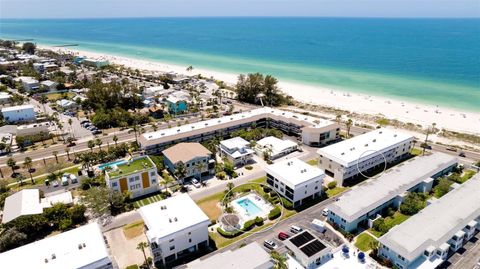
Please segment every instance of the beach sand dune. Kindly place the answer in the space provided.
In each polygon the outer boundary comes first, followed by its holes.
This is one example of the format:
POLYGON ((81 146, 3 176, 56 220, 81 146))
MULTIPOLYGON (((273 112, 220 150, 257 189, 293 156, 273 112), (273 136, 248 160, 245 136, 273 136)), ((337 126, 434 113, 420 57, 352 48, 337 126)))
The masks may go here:
MULTIPOLYGON (((352 112, 376 115, 382 115, 387 118, 394 119, 404 122, 419 124, 425 127, 430 125, 436 122, 436 128, 444 128, 450 130, 475 134, 480 134, 480 112, 462 111, 455 109, 433 105, 429 105, 409 102, 395 99, 343 91, 337 89, 317 86, 307 85, 295 82, 289 82, 281 80, 279 84, 283 92, 293 97, 298 101, 310 104, 332 107, 352 112)), ((99 58, 106 59, 113 63, 136 69, 165 72, 173 72, 181 74, 192 75, 201 74, 206 77, 213 77, 218 80, 233 84, 236 83, 238 74, 227 73, 197 68, 190 72, 186 71, 186 66, 181 66, 106 54, 79 50, 68 48, 62 48, 43 46, 39 46, 40 48, 76 54, 92 58, 99 58)))

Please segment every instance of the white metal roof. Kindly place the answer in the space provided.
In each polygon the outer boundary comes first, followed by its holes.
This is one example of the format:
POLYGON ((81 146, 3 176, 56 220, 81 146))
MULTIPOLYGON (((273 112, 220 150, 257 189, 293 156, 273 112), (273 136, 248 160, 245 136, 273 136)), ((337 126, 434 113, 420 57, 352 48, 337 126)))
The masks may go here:
POLYGON ((0 264, 6 268, 24 268, 47 269, 84 268, 100 268, 111 262, 109 258, 102 233, 97 223, 91 223, 75 229, 53 236, 23 246, 0 254, 0 264))
POLYGON ((219 253, 215 255, 202 260, 203 259, 198 259, 186 265, 186 268, 191 269, 209 269, 213 268, 230 269, 243 269, 247 268, 252 269, 269 269, 273 267, 270 256, 256 241, 240 248, 219 253))
POLYGON ((386 234, 382 236, 379 240, 382 244, 411 261, 420 256, 427 247, 432 246, 438 247, 446 242, 469 223, 480 215, 480 174, 477 174, 466 182, 462 184, 457 188, 452 190, 432 204, 428 206, 401 224, 394 227, 386 234))
POLYGON ((389 149, 393 148, 402 143, 409 140, 413 140, 413 136, 393 129, 381 128, 343 141, 320 149, 317 152, 318 154, 326 157, 346 167, 356 164, 359 161, 367 159, 389 149))
POLYGON ((325 176, 324 171, 315 166, 313 166, 300 160, 297 158, 292 158, 290 159, 286 159, 273 164, 266 167, 265 171, 292 188, 297 185, 299 185, 314 179, 320 178, 321 180, 325 176))
POLYGON ((262 139, 258 141, 257 142, 256 144, 262 147, 267 147, 271 149, 272 151, 272 155, 274 156, 290 148, 298 146, 297 145, 297 143, 293 142, 293 141, 280 139, 276 137, 272 136, 270 136, 262 139))
POLYGON ((338 201, 333 203, 328 207, 331 211, 345 219, 349 222, 353 221, 392 199, 397 195, 401 194, 444 169, 458 163, 455 157, 442 153, 435 153, 431 155, 419 157, 409 160, 386 171, 379 176, 359 186, 353 188, 341 196, 338 201))
POLYGON ((205 222, 210 222, 208 217, 191 198, 188 194, 182 194, 141 207, 139 211, 148 229, 147 234, 149 238, 155 238, 159 239, 195 225, 205 222), (166 207, 163 210, 162 207, 166 207))
POLYGON ((18 217, 25 215, 31 215, 40 214, 43 212, 43 208, 40 203, 39 189, 25 189, 20 191, 13 194, 6 198, 3 213, 2 223, 6 223, 18 217))
POLYGON ((244 148, 244 147, 249 145, 250 143, 244 139, 240 137, 234 137, 229 139, 221 141, 220 144, 229 149, 239 149, 244 148))
POLYGON ((1 112, 7 112, 21 110, 33 109, 34 108, 33 105, 21 105, 19 106, 14 106, 2 108, 1 112))

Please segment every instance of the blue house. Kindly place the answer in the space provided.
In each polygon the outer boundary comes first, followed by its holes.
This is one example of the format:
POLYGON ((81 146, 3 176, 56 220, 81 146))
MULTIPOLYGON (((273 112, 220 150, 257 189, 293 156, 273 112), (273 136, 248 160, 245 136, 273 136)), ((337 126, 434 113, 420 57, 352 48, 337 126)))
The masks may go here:
POLYGON ((179 98, 175 96, 170 96, 166 99, 166 103, 168 107, 169 112, 172 114, 180 114, 187 111, 188 108, 186 100, 179 98))

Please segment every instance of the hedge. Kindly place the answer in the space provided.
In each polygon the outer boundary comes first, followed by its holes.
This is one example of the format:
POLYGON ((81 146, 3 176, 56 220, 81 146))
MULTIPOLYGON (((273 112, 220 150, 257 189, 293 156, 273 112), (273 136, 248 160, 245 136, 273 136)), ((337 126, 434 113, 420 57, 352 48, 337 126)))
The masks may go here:
POLYGON ((264 222, 263 218, 257 216, 254 220, 256 225, 258 226, 262 226, 264 223, 264 222))
POLYGON ((256 222, 255 220, 250 220, 245 222, 243 227, 243 231, 250 231, 248 230, 252 229, 256 222))
POLYGON ((272 191, 272 189, 266 186, 263 186, 263 191, 266 193, 268 193, 272 191))
POLYGON ((283 204, 284 208, 288 209, 289 210, 293 209, 293 205, 292 202, 291 202, 285 198, 282 197, 281 200, 283 204))
POLYGON ((337 185, 337 182, 335 181, 331 181, 333 182, 329 182, 327 186, 329 190, 330 189, 334 189, 337 185))
POLYGON ((237 230, 235 230, 231 232, 227 232, 222 229, 219 227, 217 227, 217 232, 221 235, 226 238, 233 238, 241 234, 242 232, 243 234, 243 231, 237 230))
POLYGON ((281 213, 281 211, 280 207, 277 206, 271 210, 268 215, 268 219, 271 220, 275 219, 279 217, 281 213))

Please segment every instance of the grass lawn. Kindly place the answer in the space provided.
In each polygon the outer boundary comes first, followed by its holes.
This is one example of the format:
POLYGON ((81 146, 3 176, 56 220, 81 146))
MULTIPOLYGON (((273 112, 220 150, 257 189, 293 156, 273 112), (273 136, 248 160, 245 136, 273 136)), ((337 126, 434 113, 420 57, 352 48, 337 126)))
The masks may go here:
POLYGON ((134 201, 133 203, 135 208, 139 208, 143 206, 147 205, 151 203, 157 202, 163 199, 161 195, 162 194, 155 194, 155 195, 144 198, 140 200, 134 201))
MULTIPOLYGON (((62 99, 63 99, 64 94, 60 93, 51 93, 46 95, 49 101, 56 101, 62 99)), ((76 95, 73 93, 68 92, 70 93, 66 93, 68 99, 72 98, 76 95)))
POLYGON ((111 177, 116 177, 120 175, 127 175, 134 172, 152 168, 153 167, 153 163, 147 158, 140 158, 128 163, 128 162, 123 164, 117 165, 118 169, 119 170, 115 170, 108 172, 110 176, 111 177))
POLYGON ((422 149, 414 148, 413 148, 410 153, 413 155, 417 156, 421 155, 423 151, 422 149))
POLYGON ((318 163, 318 159, 313 159, 308 161, 307 162, 307 163, 313 166, 316 166, 318 163))
POLYGON ((362 251, 365 252, 371 249, 371 243, 374 242, 378 241, 368 234, 364 232, 365 233, 362 233, 358 236, 357 237, 355 242, 355 246, 362 251))
MULTIPOLYGON (((411 216, 405 215, 403 214, 398 211, 394 213, 395 214, 391 217, 386 217, 385 219, 385 223, 387 227, 392 227, 392 228, 396 225, 400 224, 409 218, 411 216)), ((385 233, 371 229, 368 231, 378 237, 382 236, 385 233)))
POLYGON ((327 197, 329 197, 329 198, 339 194, 342 193, 348 189, 348 187, 344 187, 339 186, 335 187, 336 188, 326 190, 327 197))
POLYGON ((144 226, 144 222, 142 221, 138 221, 124 226, 123 228, 123 232, 126 238, 129 239, 135 238, 143 233, 144 226))
POLYGON ((463 183, 465 182, 475 175, 477 173, 473 170, 465 170, 463 174, 460 178, 460 182, 458 183, 463 183))

